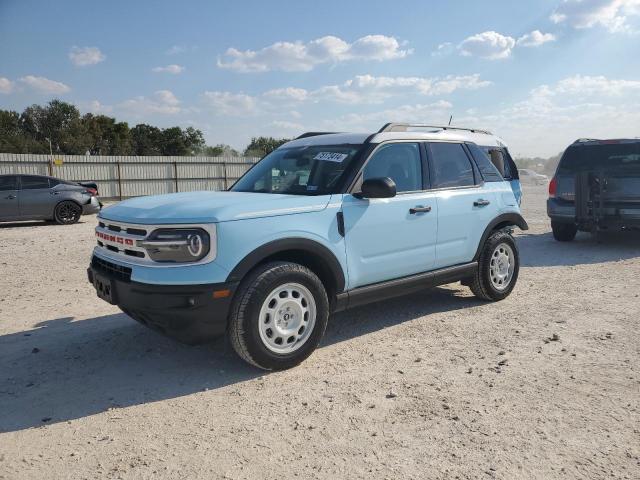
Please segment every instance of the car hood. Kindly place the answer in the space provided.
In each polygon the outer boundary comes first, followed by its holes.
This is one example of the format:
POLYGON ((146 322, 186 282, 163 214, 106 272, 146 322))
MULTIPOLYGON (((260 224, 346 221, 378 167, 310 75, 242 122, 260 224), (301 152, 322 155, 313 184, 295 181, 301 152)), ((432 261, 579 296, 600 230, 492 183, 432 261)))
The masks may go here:
POLYGON ((329 202, 331 196, 310 196, 233 192, 220 192, 200 191, 141 197, 123 201, 103 209, 98 217, 109 220, 137 224, 179 224, 212 223, 310 212, 323 210, 329 202))

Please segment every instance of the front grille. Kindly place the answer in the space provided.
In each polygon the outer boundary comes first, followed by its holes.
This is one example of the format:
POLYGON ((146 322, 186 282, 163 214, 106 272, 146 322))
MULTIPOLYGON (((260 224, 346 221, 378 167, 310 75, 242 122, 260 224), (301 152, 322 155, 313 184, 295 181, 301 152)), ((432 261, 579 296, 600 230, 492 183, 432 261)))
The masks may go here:
POLYGON ((121 266, 107 261, 100 258, 96 256, 93 256, 91 264, 94 269, 98 271, 109 275, 126 282, 130 282, 131 278, 132 269, 128 267, 121 266))

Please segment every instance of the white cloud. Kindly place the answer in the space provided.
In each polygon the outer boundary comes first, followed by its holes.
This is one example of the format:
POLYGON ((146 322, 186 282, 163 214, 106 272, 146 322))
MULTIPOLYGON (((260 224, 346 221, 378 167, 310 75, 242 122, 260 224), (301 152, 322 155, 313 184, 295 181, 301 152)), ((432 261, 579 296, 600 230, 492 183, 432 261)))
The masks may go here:
POLYGON ((11 93, 13 90, 15 85, 12 81, 7 78, 3 77, 0 77, 0 93, 7 94, 11 93))
POLYGON ((170 115, 179 113, 183 111, 177 98, 170 90, 158 90, 150 97, 139 96, 125 101, 118 105, 118 108, 128 113, 138 116, 142 116, 152 114, 166 114, 170 115))
POLYGON ((182 53, 184 53, 187 49, 186 47, 179 45, 174 45, 164 52, 168 55, 174 55, 182 53))
POLYGON ((556 36, 550 33, 543 33, 539 30, 535 30, 522 36, 517 40, 517 45, 524 47, 537 47, 549 42, 552 42, 556 40, 556 36))
POLYGON ((455 48, 454 44, 449 42, 446 42, 439 45, 438 46, 436 50, 431 53, 432 56, 436 57, 445 56, 449 55, 455 51, 455 48))
POLYGON ((86 104, 81 105, 81 109, 88 112, 95 114, 107 114, 112 113, 114 107, 102 104, 99 100, 94 100, 86 104))
POLYGON ((463 56, 477 56, 491 60, 495 60, 508 58, 511 54, 512 50, 516 44, 516 40, 512 37, 503 35, 494 31, 487 31, 469 37, 462 42, 458 48, 463 56))
POLYGON ((585 137, 596 138, 618 138, 628 136, 633 137, 637 136, 637 125, 640 125, 640 81, 632 80, 615 80, 604 77, 594 77, 574 76, 565 78, 553 84, 540 86, 531 90, 526 99, 492 111, 472 112, 457 120, 457 124, 470 124, 490 129, 505 139, 509 143, 512 154, 548 156, 556 154, 564 149, 577 138, 585 137))
POLYGON ((163 67, 154 67, 151 71, 158 73, 168 73, 176 75, 181 73, 186 69, 184 68, 186 67, 175 64, 171 64, 163 67))
POLYGON ((322 128, 338 131, 373 131, 377 130, 384 124, 388 122, 407 122, 443 124, 447 120, 454 105, 446 101, 439 101, 428 104, 408 104, 397 107, 374 112, 360 113, 353 113, 342 116, 335 119, 326 120, 322 122, 322 128))
POLYGON ((235 48, 229 48, 217 63, 219 67, 242 72, 264 72, 273 70, 292 71, 309 71, 319 65, 329 63, 333 64, 355 60, 383 61, 405 57, 412 53, 412 49, 402 49, 400 44, 396 38, 382 35, 367 35, 350 44, 336 36, 325 36, 306 43, 300 42, 278 42, 258 50, 248 50, 242 51, 235 48))
POLYGON ((205 91, 203 95, 206 104, 214 109, 214 112, 229 115, 236 116, 251 115, 257 113, 258 109, 258 102, 256 98, 247 94, 216 91, 205 91))
POLYGON ((636 92, 640 93, 640 80, 623 80, 609 79, 603 76, 585 76, 577 75, 575 76, 566 78, 558 82, 554 86, 542 85, 532 91, 532 95, 539 97, 547 97, 559 95, 593 96, 620 96, 636 92))
POLYGON ((492 82, 481 80, 478 74, 464 76, 449 76, 441 78, 415 77, 378 77, 370 75, 359 75, 341 85, 326 86, 312 92, 308 95, 314 99, 327 99, 338 102, 355 104, 366 103, 380 103, 391 97, 404 94, 413 94, 431 96, 449 94, 457 90, 473 90, 489 86, 492 82))
POLYGON ((77 66, 85 66, 94 65, 105 60, 106 56, 96 47, 83 47, 73 46, 68 55, 72 63, 77 66))
POLYGON ((555 23, 565 23, 575 28, 580 29, 591 28, 598 25, 602 26, 613 32, 626 31, 630 29, 628 22, 628 17, 640 15, 640 0, 564 0, 553 13, 550 18, 555 23))
POLYGON ((270 100, 288 102, 302 102, 307 100, 309 93, 306 89, 291 87, 286 88, 282 88, 270 90, 263 94, 264 97, 270 100))
POLYGON ((285 131, 290 133, 292 131, 297 132, 301 132, 304 128, 303 124, 288 121, 276 120, 269 125, 281 131, 285 131))
POLYGON ((60 95, 71 91, 70 87, 63 83, 38 76, 28 75, 19 79, 20 82, 39 93, 60 95))

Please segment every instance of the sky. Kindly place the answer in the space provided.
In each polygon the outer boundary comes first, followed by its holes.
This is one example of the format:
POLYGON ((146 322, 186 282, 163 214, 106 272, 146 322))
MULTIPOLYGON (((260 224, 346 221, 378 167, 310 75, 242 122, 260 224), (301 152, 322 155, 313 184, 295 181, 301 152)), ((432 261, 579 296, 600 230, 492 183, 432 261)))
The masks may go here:
POLYGON ((394 2, 373 0, 219 1, 66 1, 0 0, 0 108, 20 111, 32 103, 44 104, 55 97, 76 104, 82 112, 102 113, 133 124, 146 123, 164 127, 177 125, 202 129, 208 144, 226 143, 241 150, 256 135, 292 138, 306 131, 375 131, 389 121, 447 124, 453 115, 452 125, 490 129, 505 140, 516 156, 552 156, 578 138, 639 137, 640 133, 640 0, 441 0, 401 0, 394 2))

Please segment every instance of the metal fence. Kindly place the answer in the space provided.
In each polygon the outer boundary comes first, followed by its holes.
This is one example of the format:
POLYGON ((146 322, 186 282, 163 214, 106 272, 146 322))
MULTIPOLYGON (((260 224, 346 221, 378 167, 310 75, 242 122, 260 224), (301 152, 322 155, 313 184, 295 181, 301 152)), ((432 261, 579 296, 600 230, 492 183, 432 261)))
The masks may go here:
POLYGON ((260 159, 252 157, 183 157, 161 156, 98 156, 14 154, 0 153, 0 174, 25 174, 48 175, 76 182, 97 182, 100 194, 104 198, 120 199, 137 196, 199 190, 225 190, 260 159))

